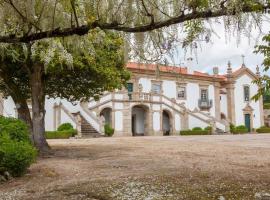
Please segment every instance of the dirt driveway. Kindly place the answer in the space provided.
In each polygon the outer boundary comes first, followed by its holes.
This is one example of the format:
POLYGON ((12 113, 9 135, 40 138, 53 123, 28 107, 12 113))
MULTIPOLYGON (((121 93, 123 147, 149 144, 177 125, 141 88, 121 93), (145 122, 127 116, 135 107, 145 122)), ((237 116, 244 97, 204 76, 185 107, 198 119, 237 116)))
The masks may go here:
POLYGON ((162 199, 166 200, 187 199, 254 199, 256 193, 270 192, 270 134, 263 134, 259 135, 237 135, 215 136, 184 136, 150 137, 101 138, 70 140, 50 140, 49 142, 55 154, 48 158, 39 159, 36 163, 32 165, 27 175, 21 178, 0 185, 0 199, 47 199, 51 200, 60 199, 75 199, 106 200, 110 199, 123 200, 143 200, 162 199))

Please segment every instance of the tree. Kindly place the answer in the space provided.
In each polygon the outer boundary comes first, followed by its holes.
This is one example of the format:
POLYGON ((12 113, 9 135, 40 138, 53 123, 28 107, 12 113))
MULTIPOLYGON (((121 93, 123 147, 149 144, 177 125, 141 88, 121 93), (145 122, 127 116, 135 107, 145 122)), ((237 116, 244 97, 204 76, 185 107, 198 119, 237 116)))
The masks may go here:
MULTIPOLYGON (((264 58, 263 64, 264 68, 263 67, 263 72, 267 72, 270 68, 270 33, 266 35, 265 35, 262 40, 264 43, 255 47, 255 51, 254 52, 258 54, 258 53, 263 54, 264 58)), ((261 96, 265 95, 269 95, 270 91, 270 78, 267 74, 260 76, 255 82, 259 87, 258 93, 253 97, 253 99, 258 100, 261 96)))
POLYGON ((240 14, 254 12, 262 13, 270 8, 270 4, 269 0, 254 1, 252 0, 216 0, 212 1, 208 0, 118 0, 76 0, 66 1, 62 0, 48 1, 37 0, 20 2, 20 0, 1 0, 0 9, 1 14, 0 20, 5 28, 0 38, 0 42, 28 42, 45 38, 62 37, 73 35, 85 35, 91 30, 98 28, 105 30, 113 30, 132 33, 147 32, 192 20, 199 19, 206 19, 223 16, 236 16, 237 21, 232 24, 241 23, 243 16, 240 14))
POLYGON ((1 52, 0 75, 2 81, 0 85, 0 89, 6 96, 11 95, 18 110, 19 117, 27 123, 32 133, 32 139, 37 148, 42 152, 48 152, 48 145, 45 139, 44 134, 45 130, 44 123, 45 109, 44 111, 45 96, 66 98, 72 102, 86 100, 92 97, 96 98, 105 91, 110 91, 116 88, 121 88, 129 78, 129 74, 124 67, 124 58, 122 45, 123 41, 118 34, 95 30, 85 37, 81 38, 74 37, 61 40, 47 41, 42 40, 33 44, 13 44, 5 45, 1 52), (31 97, 32 104, 32 120, 30 114, 26 101, 31 97), (77 48, 77 42, 82 42, 86 48, 77 48), (25 109, 18 109, 21 107, 25 107, 25 109))

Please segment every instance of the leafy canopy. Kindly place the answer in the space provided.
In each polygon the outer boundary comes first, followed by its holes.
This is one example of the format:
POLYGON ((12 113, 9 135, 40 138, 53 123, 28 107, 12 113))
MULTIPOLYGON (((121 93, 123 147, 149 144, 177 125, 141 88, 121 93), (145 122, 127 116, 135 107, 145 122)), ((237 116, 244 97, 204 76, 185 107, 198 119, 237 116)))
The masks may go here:
POLYGON ((44 65, 45 71, 44 75, 46 96, 55 98, 58 97, 65 98, 71 101, 88 100, 91 96, 96 98, 105 91, 110 91, 117 88, 121 88, 131 76, 124 66, 123 41, 119 34, 98 30, 94 30, 84 37, 75 36, 63 39, 47 40, 41 40, 32 44, 31 48, 24 44, 13 44, 3 45, 0 63, 0 71, 4 72, 0 76, 1 80, 0 85, 0 90, 8 97, 13 89, 9 87, 8 82, 12 80, 20 90, 26 100, 30 97, 29 70, 27 66, 29 60, 35 64, 44 65), (4 76, 9 76, 6 80, 4 76))

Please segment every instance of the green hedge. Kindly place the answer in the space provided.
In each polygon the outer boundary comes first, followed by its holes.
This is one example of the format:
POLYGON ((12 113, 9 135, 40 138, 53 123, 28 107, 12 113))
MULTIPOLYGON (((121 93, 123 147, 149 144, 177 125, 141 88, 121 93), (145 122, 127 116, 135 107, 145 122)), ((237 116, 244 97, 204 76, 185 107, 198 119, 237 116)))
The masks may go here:
POLYGON ((10 173, 13 176, 20 176, 24 174, 29 166, 35 161, 37 155, 37 151, 31 144, 28 129, 26 125, 22 121, 12 118, 0 117, 0 174, 2 174, 6 171, 10 173))
POLYGON ((13 140, 7 135, 3 135, 0 139, 0 173, 7 171, 13 176, 20 176, 24 174, 29 166, 35 161, 37 155, 37 151, 30 143, 26 142, 13 140))
POLYGON ((61 124, 58 128, 57 131, 63 131, 70 130, 74 130, 74 129, 71 123, 65 123, 61 124))
POLYGON ((110 137, 113 136, 114 132, 114 130, 109 124, 105 124, 104 127, 104 131, 106 136, 110 137))
POLYGON ((45 135, 46 137, 46 139, 67 139, 71 137, 74 137, 77 133, 77 131, 75 130, 65 130, 63 131, 46 131, 45 135))
POLYGON ((270 103, 264 103, 264 106, 263 104, 264 109, 270 109, 270 103))
POLYGON ((182 130, 181 132, 180 130, 180 135, 210 135, 211 133, 211 131, 207 130, 182 130))
POLYGON ((257 133, 270 133, 270 127, 263 126, 257 129, 256 130, 257 133))
POLYGON ((234 126, 232 123, 230 126, 230 132, 234 134, 241 134, 248 133, 248 128, 244 125, 234 126))
POLYGON ((29 142, 30 144, 30 136, 27 125, 22 121, 14 118, 0 116, 0 137, 5 134, 9 136, 11 140, 29 142))

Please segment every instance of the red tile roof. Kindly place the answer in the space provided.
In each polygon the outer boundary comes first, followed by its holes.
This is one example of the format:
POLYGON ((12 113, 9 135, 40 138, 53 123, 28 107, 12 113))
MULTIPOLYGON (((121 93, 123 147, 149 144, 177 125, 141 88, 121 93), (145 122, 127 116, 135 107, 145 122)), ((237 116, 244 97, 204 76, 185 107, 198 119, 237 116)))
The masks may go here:
MULTIPOLYGON (((156 71, 157 65, 158 64, 148 64, 132 62, 128 62, 126 66, 127 66, 128 69, 134 69, 145 70, 156 71)), ((187 68, 187 67, 168 66, 163 65, 159 65, 159 71, 164 72, 170 72, 182 74, 188 74, 187 68)), ((222 79, 226 79, 227 78, 223 75, 210 75, 207 73, 200 72, 195 70, 193 74, 189 74, 190 75, 202 77, 214 77, 222 79)))

